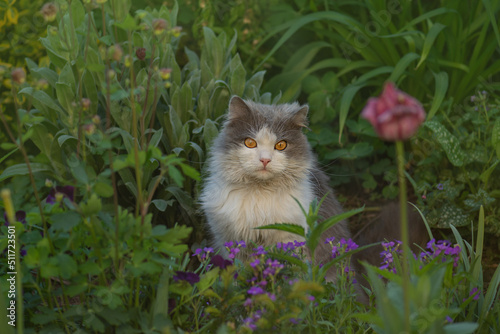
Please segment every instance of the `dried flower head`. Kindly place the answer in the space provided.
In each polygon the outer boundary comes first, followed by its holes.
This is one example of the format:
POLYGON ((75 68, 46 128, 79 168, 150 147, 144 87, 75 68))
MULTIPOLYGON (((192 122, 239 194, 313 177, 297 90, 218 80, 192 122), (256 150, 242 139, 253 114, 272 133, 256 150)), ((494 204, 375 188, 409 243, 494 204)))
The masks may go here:
POLYGON ((17 84, 22 84, 25 82, 26 78, 26 73, 23 68, 14 68, 16 69, 12 70, 11 75, 12 81, 17 84))
POLYGON ((153 29, 155 35, 160 35, 166 30, 168 25, 166 21, 163 19, 155 19, 152 21, 152 25, 153 29))
POLYGON ((51 22, 54 21, 57 15, 58 9, 56 5, 54 3, 50 2, 43 5, 41 12, 44 18, 47 22, 51 22))
POLYGON ((139 60, 144 60, 146 56, 146 49, 144 48, 138 48, 136 51, 136 55, 139 60))

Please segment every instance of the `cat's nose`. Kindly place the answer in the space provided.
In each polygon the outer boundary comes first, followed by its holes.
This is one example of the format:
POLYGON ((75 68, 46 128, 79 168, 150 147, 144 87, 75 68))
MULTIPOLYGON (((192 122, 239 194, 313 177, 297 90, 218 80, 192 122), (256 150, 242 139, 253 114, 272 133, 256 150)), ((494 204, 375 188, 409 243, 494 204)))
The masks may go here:
POLYGON ((262 163, 264 167, 265 168, 270 161, 271 163, 271 159, 263 158, 260 159, 260 160, 262 163))

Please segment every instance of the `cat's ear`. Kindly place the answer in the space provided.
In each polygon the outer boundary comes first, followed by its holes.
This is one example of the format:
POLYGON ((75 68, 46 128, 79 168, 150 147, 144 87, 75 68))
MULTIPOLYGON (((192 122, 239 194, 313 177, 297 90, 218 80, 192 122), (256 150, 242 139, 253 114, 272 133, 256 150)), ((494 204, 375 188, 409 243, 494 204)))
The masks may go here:
POLYGON ((307 116, 309 109, 308 105, 304 105, 295 113, 292 119, 295 125, 305 128, 309 129, 308 126, 308 120, 307 116))
POLYGON ((228 119, 231 120, 239 118, 242 118, 249 115, 251 111, 249 107, 245 102, 244 100, 237 96, 233 96, 230 101, 229 106, 228 119))

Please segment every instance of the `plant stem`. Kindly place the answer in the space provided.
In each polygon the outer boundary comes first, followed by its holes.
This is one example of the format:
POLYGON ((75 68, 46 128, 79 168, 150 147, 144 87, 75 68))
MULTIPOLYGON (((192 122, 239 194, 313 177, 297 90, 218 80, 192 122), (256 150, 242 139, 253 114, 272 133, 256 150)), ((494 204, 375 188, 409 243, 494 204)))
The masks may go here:
POLYGON ((402 141, 396 141, 396 153, 398 172, 400 210, 401 236, 403 251, 402 269, 403 281, 403 291, 404 313, 404 324, 406 333, 410 333, 410 302, 409 298, 410 288, 410 278, 408 265, 409 251, 409 237, 408 228, 407 205, 407 200, 405 172, 404 146, 402 141))

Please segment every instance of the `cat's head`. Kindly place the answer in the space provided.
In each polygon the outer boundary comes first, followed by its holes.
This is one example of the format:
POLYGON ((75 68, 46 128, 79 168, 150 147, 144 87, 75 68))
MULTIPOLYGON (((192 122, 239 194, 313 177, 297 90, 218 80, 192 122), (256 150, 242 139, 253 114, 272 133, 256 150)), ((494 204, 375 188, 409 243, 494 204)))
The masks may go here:
POLYGON ((213 150, 212 166, 223 172, 224 177, 233 182, 265 184, 289 184, 304 178, 312 164, 312 155, 310 147, 301 129, 307 126, 308 106, 301 106, 297 103, 276 105, 266 105, 243 100, 235 95, 230 102, 227 120, 213 150))

